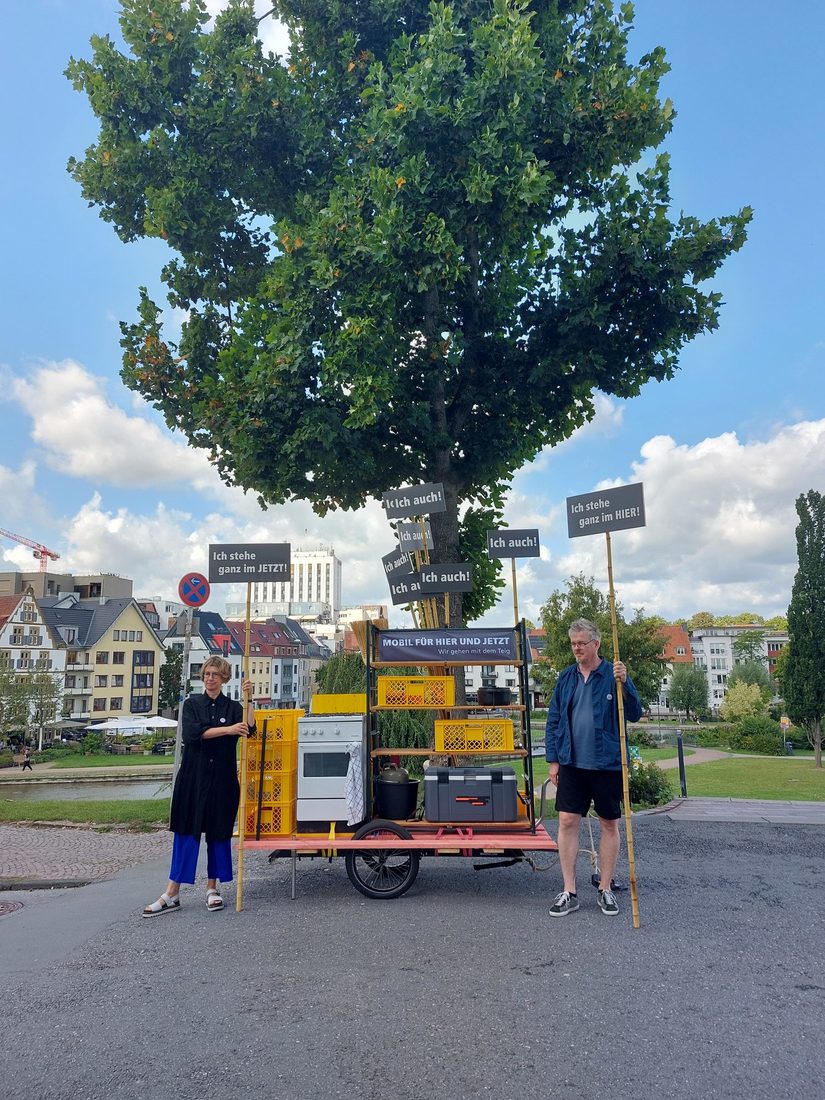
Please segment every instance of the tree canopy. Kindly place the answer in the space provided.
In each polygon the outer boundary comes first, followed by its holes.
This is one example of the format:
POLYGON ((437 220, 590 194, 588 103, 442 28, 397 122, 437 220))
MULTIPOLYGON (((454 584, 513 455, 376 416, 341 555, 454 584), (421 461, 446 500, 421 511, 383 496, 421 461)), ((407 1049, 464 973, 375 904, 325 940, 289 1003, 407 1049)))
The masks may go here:
POLYGON ((708 709, 708 684, 705 672, 693 664, 678 664, 674 669, 668 692, 669 701, 671 706, 678 710, 684 710, 689 721, 691 715, 697 718, 708 709))
POLYGON ((287 58, 263 55, 251 2, 232 0, 208 31, 204 0, 121 0, 124 53, 108 38, 92 38, 92 60, 71 60, 66 73, 87 98, 100 123, 99 139, 68 166, 86 198, 125 241, 161 237, 172 252, 162 271, 170 305, 186 315, 178 341, 164 329, 160 307, 142 288, 136 321, 123 325, 123 378, 210 458, 226 481, 256 492, 265 505, 306 498, 320 515, 332 508, 354 508, 396 486, 424 481, 443 482, 448 511, 432 516, 436 560, 454 560, 461 548, 459 517, 495 518, 504 485, 540 448, 559 442, 593 415, 593 391, 631 398, 649 379, 669 379, 685 342, 717 326, 721 295, 700 287, 744 241, 750 209, 704 221, 686 214, 670 215, 669 157, 652 154, 673 126, 674 106, 657 92, 668 67, 661 47, 634 61, 627 56, 633 6, 605 0, 276 0, 271 10, 292 32, 287 58))
POLYGON ((796 499, 796 508, 799 520, 796 530, 798 562, 788 613, 788 628, 790 643, 782 677, 782 686, 787 712, 794 724, 804 727, 814 749, 816 766, 822 768, 822 724, 825 713, 825 589, 825 497, 814 489, 796 499))
MULTIPOLYGON (((572 621, 578 618, 588 619, 598 627, 601 633, 600 655, 609 660, 613 659, 612 630, 608 595, 596 587, 594 579, 580 574, 569 579, 565 590, 555 590, 541 609, 541 620, 545 635, 545 645, 541 659, 533 666, 533 677, 549 695, 559 672, 573 662, 568 631, 572 621)), ((626 665, 643 704, 647 705, 658 696, 665 668, 663 655, 664 641, 658 619, 645 617, 639 608, 630 620, 625 619, 621 603, 616 596, 616 614, 620 657, 626 665)))

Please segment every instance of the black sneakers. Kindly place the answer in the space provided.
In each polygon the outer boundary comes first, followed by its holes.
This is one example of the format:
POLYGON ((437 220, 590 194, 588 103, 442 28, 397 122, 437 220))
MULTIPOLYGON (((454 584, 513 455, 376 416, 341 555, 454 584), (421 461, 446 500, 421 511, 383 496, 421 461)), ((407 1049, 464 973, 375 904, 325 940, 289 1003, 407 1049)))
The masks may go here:
POLYGON ((556 917, 564 916, 576 911, 579 907, 578 895, 564 891, 557 895, 552 906, 549 910, 550 915, 556 917))
POLYGON ((611 889, 607 889, 603 890, 599 889, 598 894, 598 903, 601 910, 605 915, 617 915, 619 910, 615 896, 611 889))

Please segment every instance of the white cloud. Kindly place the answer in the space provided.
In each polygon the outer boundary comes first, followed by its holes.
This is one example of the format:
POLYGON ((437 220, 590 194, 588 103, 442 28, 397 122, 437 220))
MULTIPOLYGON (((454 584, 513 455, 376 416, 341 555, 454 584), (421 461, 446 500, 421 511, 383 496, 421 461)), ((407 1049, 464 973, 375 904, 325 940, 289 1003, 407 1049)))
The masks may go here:
POLYGON ((169 432, 145 416, 130 416, 106 397, 106 380, 94 376, 80 364, 72 360, 38 366, 28 379, 12 378, 11 394, 33 420, 32 437, 47 464, 60 473, 87 480, 96 485, 111 485, 120 488, 141 488, 186 483, 205 489, 215 485, 218 477, 204 454, 176 441, 169 432))
MULTIPOLYGON (((705 608, 720 614, 752 609, 767 616, 785 612, 796 567, 795 500, 801 493, 825 483, 825 419, 778 427, 769 439, 743 442, 732 432, 704 440, 694 446, 678 445, 668 436, 653 437, 641 448, 641 459, 633 464, 633 480, 644 483, 647 526, 633 531, 618 532, 612 537, 616 583, 627 606, 643 606, 672 619, 705 608)), ((580 539, 560 563, 568 574, 581 571, 605 578, 603 539, 580 539)))

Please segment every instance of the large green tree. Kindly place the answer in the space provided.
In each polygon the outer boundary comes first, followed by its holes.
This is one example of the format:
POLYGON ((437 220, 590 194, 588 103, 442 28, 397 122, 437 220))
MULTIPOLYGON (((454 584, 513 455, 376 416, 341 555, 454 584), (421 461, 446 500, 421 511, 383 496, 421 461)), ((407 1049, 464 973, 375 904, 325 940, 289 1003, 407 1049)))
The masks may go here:
POLYGON ((698 718, 708 707, 708 683, 705 671, 693 664, 684 663, 675 666, 668 691, 668 696, 671 706, 678 710, 684 710, 688 720, 692 717, 698 718))
POLYGON ((793 723, 805 729, 814 751, 816 767, 822 768, 822 725, 825 714, 825 557, 825 497, 814 489, 796 499, 796 508, 799 520, 796 530, 798 561, 787 618, 790 643, 782 681, 782 688, 787 712, 793 723))
POLYGON ((355 507, 391 488, 424 480, 444 483, 447 511, 432 517, 436 562, 481 552, 462 535, 494 521, 501 491, 521 465, 592 417, 595 389, 627 399, 648 380, 672 377, 683 344, 717 325, 720 294, 700 288, 744 241, 749 209, 707 221, 670 213, 668 156, 651 154, 670 131, 675 110, 657 91, 668 66, 661 47, 634 61, 627 55, 634 8, 607 0, 277 0, 271 10, 292 32, 286 59, 263 54, 250 1, 232 0, 208 33, 203 0, 121 0, 124 52, 108 38, 94 38, 92 60, 71 60, 67 73, 101 121, 99 139, 69 168, 86 198, 125 241, 157 236, 172 250, 162 274, 170 304, 187 315, 177 343, 163 330, 160 307, 142 290, 137 322, 124 325, 124 379, 210 457, 226 481, 255 491, 266 504, 306 498, 317 511, 355 507))
MULTIPOLYGON (((540 610, 541 621, 545 634, 545 646, 541 659, 533 665, 532 675, 549 696, 560 670, 573 662, 568 631, 572 620, 584 618, 594 623, 601 632, 600 654, 609 660, 613 659, 612 627, 608 595, 597 588, 593 579, 580 574, 569 578, 565 589, 554 591, 540 610)), ((629 620, 625 618, 621 602, 616 598, 616 615, 620 657, 627 666, 643 704, 647 705, 658 696, 665 668, 663 655, 664 637, 661 632, 661 619, 644 617, 641 609, 637 609, 629 620)))

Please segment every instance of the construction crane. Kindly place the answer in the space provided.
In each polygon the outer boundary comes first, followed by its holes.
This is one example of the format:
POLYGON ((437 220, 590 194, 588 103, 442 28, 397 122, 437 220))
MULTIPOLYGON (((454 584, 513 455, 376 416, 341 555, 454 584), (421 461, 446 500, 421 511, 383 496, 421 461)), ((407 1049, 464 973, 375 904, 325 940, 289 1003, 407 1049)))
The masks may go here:
POLYGON ((21 544, 32 548, 34 557, 40 561, 40 572, 45 572, 48 568, 49 560, 57 560, 61 556, 56 552, 41 544, 7 530, 0 528, 0 535, 7 537, 21 544))

